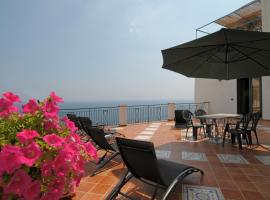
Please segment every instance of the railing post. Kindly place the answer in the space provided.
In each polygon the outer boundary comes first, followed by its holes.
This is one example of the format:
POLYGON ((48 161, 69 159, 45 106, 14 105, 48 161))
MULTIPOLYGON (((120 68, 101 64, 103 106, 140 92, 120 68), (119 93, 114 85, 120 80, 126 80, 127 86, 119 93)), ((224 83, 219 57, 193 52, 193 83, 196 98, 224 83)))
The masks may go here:
POLYGON ((170 121, 174 120, 174 119, 175 115, 174 117, 174 112, 176 108, 176 107, 175 103, 168 103, 168 121, 170 121))
POLYGON ((148 105, 147 108, 147 120, 149 123, 150 119, 150 105, 148 105))
POLYGON ((119 126, 126 126, 127 124, 127 106, 125 105, 119 105, 119 126))

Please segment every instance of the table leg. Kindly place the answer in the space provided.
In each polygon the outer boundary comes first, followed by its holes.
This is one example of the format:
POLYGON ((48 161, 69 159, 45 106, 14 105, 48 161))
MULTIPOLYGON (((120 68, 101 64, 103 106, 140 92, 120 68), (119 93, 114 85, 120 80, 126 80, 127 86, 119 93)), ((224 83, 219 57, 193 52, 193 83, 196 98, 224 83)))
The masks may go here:
POLYGON ((196 141, 197 140, 197 136, 198 132, 196 131, 198 131, 198 127, 193 127, 193 140, 196 141))
POLYGON ((226 137, 226 133, 227 133, 229 129, 229 125, 230 124, 226 123, 223 134, 223 143, 222 144, 224 148, 225 139, 226 137))

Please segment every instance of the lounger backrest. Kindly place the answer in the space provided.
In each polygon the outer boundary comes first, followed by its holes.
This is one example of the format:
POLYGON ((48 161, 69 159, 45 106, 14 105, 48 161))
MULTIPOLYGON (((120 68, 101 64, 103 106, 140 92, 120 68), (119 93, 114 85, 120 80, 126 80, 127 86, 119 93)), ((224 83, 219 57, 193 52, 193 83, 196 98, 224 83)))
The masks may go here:
POLYGON ((116 140, 120 153, 125 164, 132 174, 137 178, 144 180, 155 182, 162 184, 163 184, 163 182, 160 176, 160 175, 157 164, 157 160, 154 148, 153 143, 144 141, 133 140, 124 138, 121 138, 117 137, 116 140))
POLYGON ((105 134, 103 130, 101 129, 89 127, 85 126, 87 127, 84 127, 85 133, 86 131, 87 135, 89 135, 94 142, 102 149, 106 150, 110 150, 114 151, 116 150, 112 148, 112 147, 108 142, 105 136, 105 134))
POLYGON ((78 117, 78 121, 79 120, 82 125, 83 123, 83 128, 87 127, 91 128, 92 126, 92 122, 89 117, 78 117))
POLYGON ((83 128, 79 121, 78 117, 74 114, 70 113, 67 114, 68 119, 72 121, 72 123, 73 121, 75 125, 78 129, 82 129, 83 128))

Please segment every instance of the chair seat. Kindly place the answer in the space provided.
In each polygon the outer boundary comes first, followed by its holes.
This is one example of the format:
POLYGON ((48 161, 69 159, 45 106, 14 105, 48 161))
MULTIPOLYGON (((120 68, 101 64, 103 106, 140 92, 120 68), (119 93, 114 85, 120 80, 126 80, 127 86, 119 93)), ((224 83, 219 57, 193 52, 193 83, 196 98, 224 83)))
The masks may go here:
POLYGON ((160 173, 161 176, 163 180, 167 187, 168 186, 169 186, 176 177, 185 170, 192 167, 187 165, 181 164, 167 160, 159 159, 156 161, 158 162, 158 166, 160 173))
POLYGON ((202 124, 192 124, 194 125, 190 127, 192 127, 201 128, 205 126, 202 124))
POLYGON ((227 131, 233 134, 240 134, 244 132, 244 130, 240 129, 230 129, 227 131))

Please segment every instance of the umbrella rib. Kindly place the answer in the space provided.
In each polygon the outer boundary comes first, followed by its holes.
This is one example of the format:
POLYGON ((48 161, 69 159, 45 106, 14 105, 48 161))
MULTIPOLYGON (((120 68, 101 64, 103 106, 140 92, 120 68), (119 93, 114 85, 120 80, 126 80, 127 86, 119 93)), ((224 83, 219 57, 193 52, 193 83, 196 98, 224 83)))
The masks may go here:
POLYGON ((230 44, 238 44, 247 43, 254 42, 263 41, 270 40, 270 37, 262 39, 261 39, 246 41, 236 42, 230 44))
POLYGON ((246 57, 257 53, 258 52, 260 52, 260 50, 256 50, 256 51, 249 53, 245 55, 241 54, 238 52, 241 56, 242 57, 236 58, 236 56, 231 57, 229 62, 227 63, 232 63, 245 60, 248 58, 246 57), (235 58, 237 59, 234 59, 235 58))
POLYGON ((215 46, 215 48, 209 49, 198 53, 187 57, 188 58, 183 58, 185 59, 175 61, 169 64, 166 65, 169 65, 177 63, 182 62, 196 56, 198 56, 208 51, 214 50, 215 49, 219 47, 215 46))
POLYGON ((248 55, 244 53, 238 49, 233 46, 230 46, 241 54, 248 58, 263 68, 264 70, 269 71, 269 69, 265 66, 259 62, 248 55))
POLYGON ((253 47, 246 46, 235 44, 232 45, 237 46, 251 49, 263 51, 269 51, 270 53, 270 49, 265 49, 253 47))
POLYGON ((219 48, 217 52, 215 52, 208 57, 201 63, 195 67, 195 69, 190 73, 189 74, 191 75, 198 70, 200 66, 201 66, 206 62, 212 57, 215 56, 216 58, 215 54, 219 52, 222 48, 219 48))

